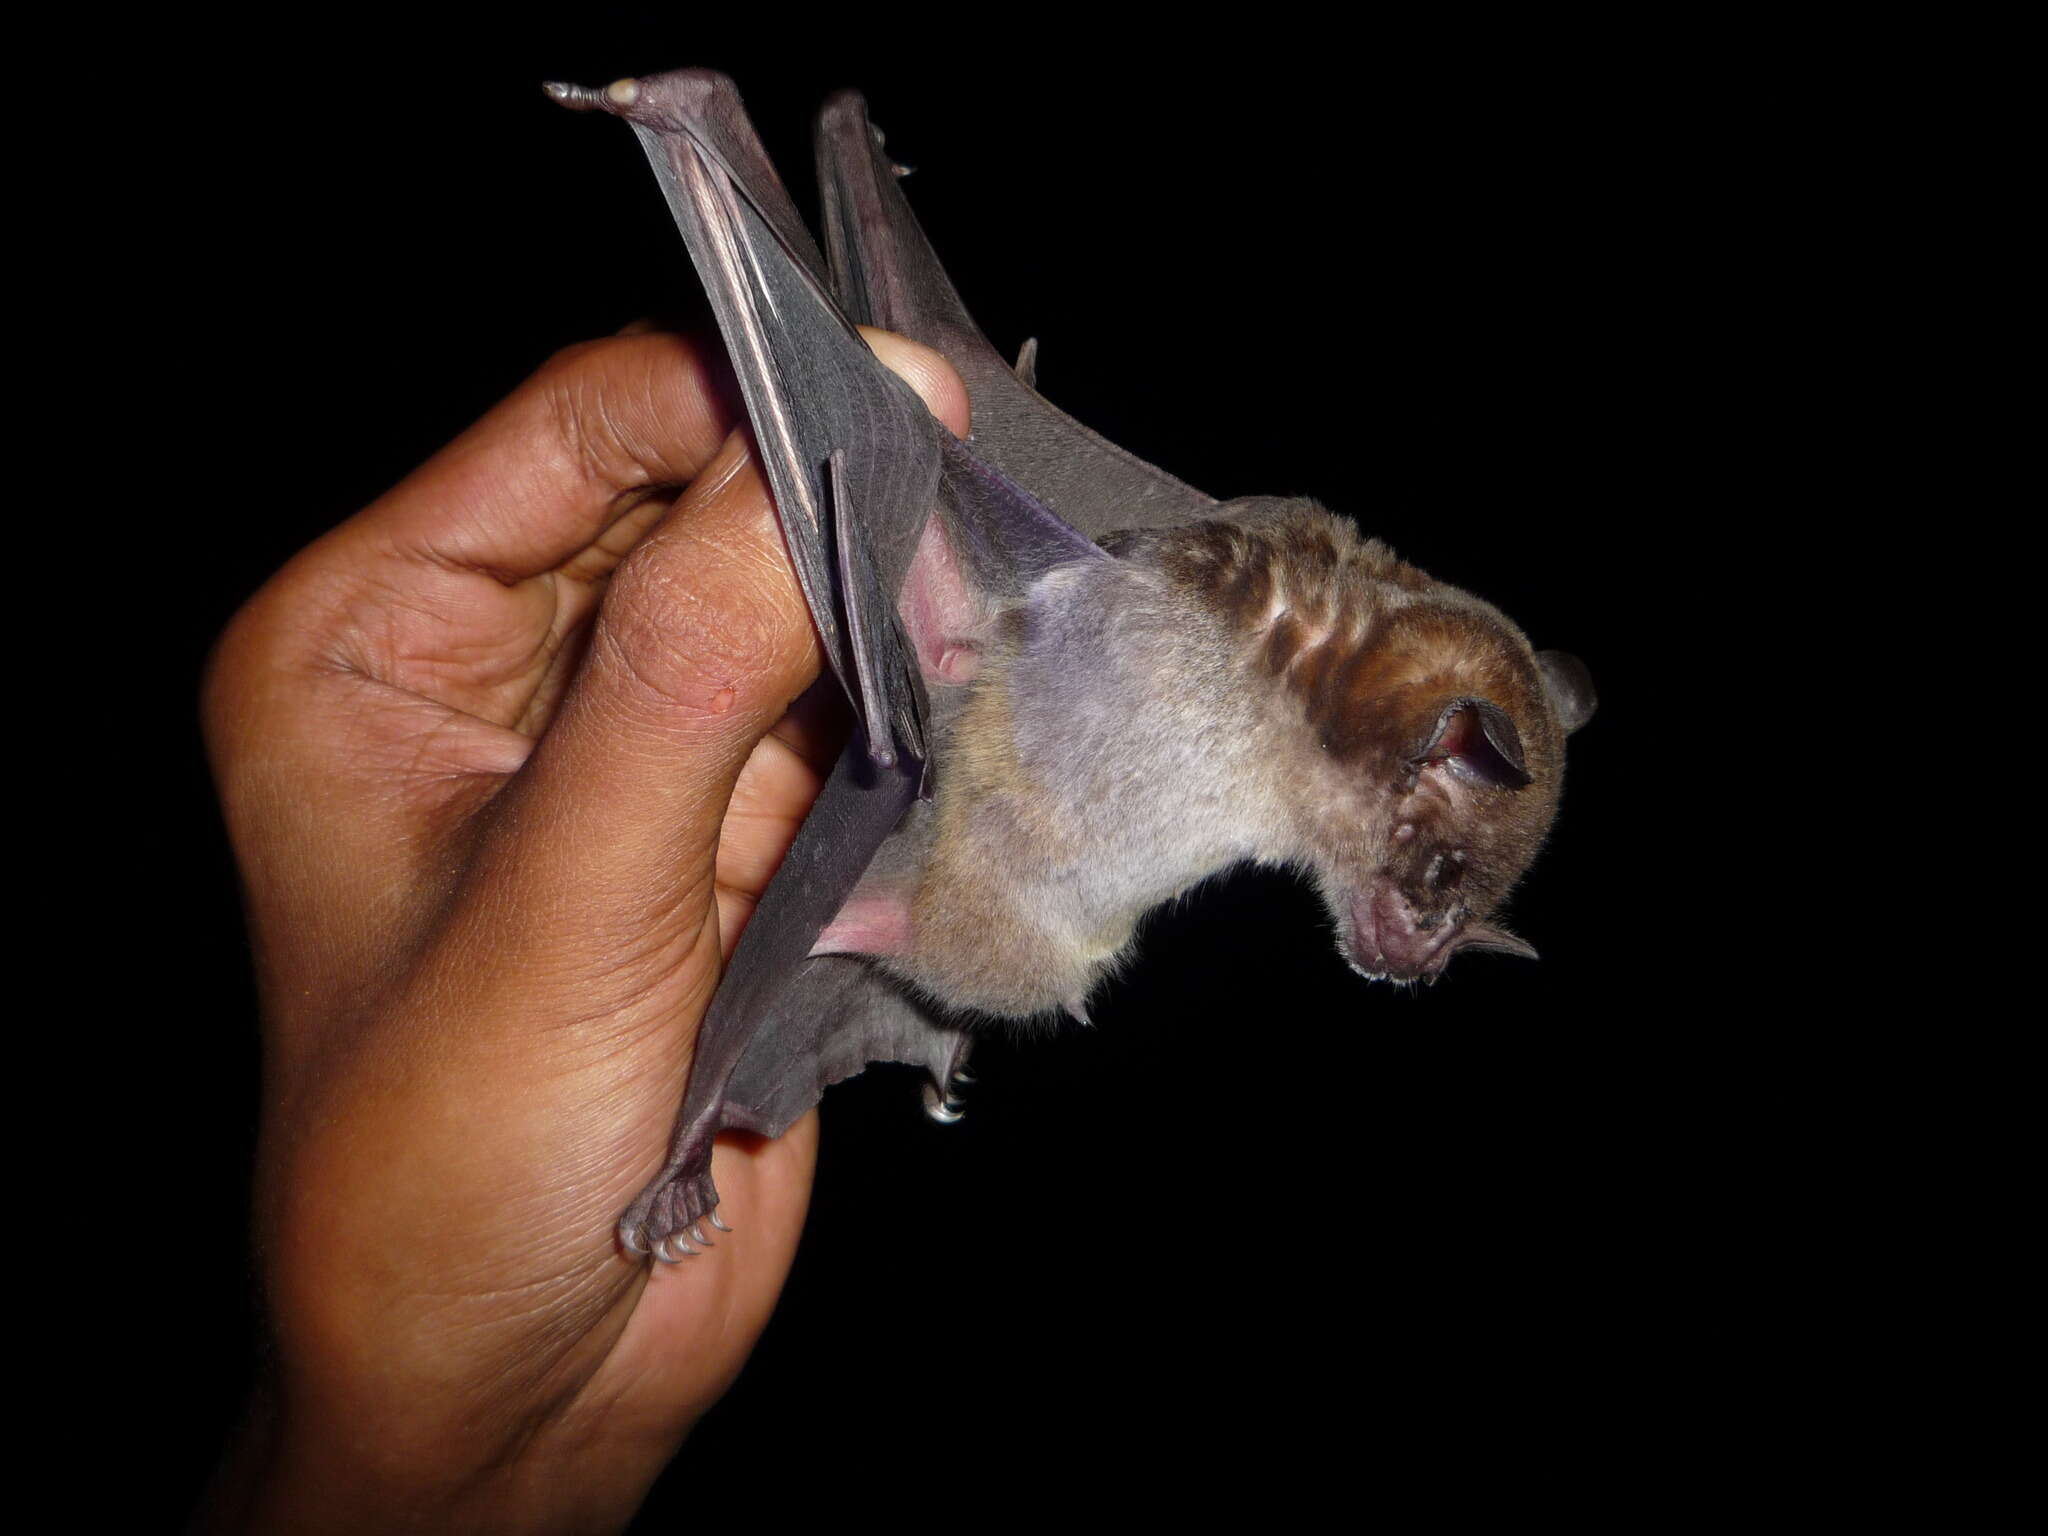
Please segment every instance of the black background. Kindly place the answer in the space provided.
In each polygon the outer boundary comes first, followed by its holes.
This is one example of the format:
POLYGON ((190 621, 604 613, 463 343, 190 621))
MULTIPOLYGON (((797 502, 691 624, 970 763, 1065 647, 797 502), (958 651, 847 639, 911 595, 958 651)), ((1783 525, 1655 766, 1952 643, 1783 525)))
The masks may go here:
POLYGON ((523 38, 334 20, 330 36, 230 59, 153 135, 130 228, 167 278, 145 337, 174 438, 143 533, 168 549, 154 627, 170 798, 152 833, 158 975, 203 1018, 145 1046, 159 1146, 181 1196, 181 1326, 152 1346, 177 1407, 158 1420, 189 1497, 235 1413, 251 1354, 244 1204, 256 1054, 243 939, 190 713, 204 649, 238 603, 293 551, 397 480, 560 346, 691 304, 695 280, 637 147, 619 124, 552 108, 536 85, 707 63, 734 73, 769 148, 807 210, 810 112, 837 85, 864 89, 940 256, 998 348, 1040 337, 1040 389, 1105 435, 1213 494, 1309 493, 1591 665, 1603 709, 1574 744, 1562 818, 1509 915, 1544 961, 1470 956, 1424 995, 1365 985, 1339 962, 1315 898, 1285 876, 1238 875, 1154 920, 1139 967, 1100 994, 1093 1030, 984 1048, 964 1124, 927 1125, 910 1073, 880 1069, 830 1095, 814 1213, 781 1309, 742 1382, 693 1437, 647 1509, 645 1529, 741 1518, 765 1488, 848 1498, 931 1519, 1089 1488, 1106 1511, 1187 1495, 1254 1498, 1275 1514, 1333 1497, 1590 1508, 1626 1503, 1639 1476, 1692 1480, 1717 1456, 1772 1455, 1716 1407, 1742 1377, 1762 1251, 1784 1239, 1784 1207, 1755 1205, 1786 1138, 1752 1019, 1708 1012, 1664 909, 1686 806, 1669 740, 1675 641, 1714 543, 1732 529, 1729 458, 1778 426, 1732 379, 1754 337, 1757 263, 1788 182, 1758 175, 1757 114, 1710 92, 1685 39, 1394 27, 1343 36, 1272 30, 1186 54, 1074 33, 1046 18, 872 19, 873 41, 825 42, 766 22, 712 27, 674 15, 589 16, 523 38))

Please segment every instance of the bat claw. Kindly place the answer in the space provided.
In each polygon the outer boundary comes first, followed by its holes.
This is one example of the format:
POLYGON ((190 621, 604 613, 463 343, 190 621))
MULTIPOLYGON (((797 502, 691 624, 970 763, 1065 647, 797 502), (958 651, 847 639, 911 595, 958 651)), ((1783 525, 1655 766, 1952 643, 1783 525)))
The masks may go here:
POLYGON ((964 1105, 949 1092, 942 1093, 936 1083, 927 1079, 923 1091, 924 1109, 928 1118, 939 1124, 954 1124, 964 1117, 964 1105))
POLYGON ((639 95, 638 81, 628 78, 615 81, 603 89, 556 81, 543 82, 542 89, 555 102, 571 110, 615 112, 634 105, 639 95))
POLYGON ((620 1244, 633 1255, 651 1254, 661 1262, 674 1263, 682 1257, 699 1256, 702 1247, 715 1246, 700 1224, 708 1219, 721 1233, 733 1230, 709 1212, 719 1197, 707 1170, 689 1172, 694 1159, 680 1158, 663 1174, 646 1187, 621 1219, 618 1229, 620 1244))
POLYGON ((543 83, 542 90, 555 102, 572 110, 586 111, 603 109, 602 93, 593 88, 565 82, 549 81, 543 83))

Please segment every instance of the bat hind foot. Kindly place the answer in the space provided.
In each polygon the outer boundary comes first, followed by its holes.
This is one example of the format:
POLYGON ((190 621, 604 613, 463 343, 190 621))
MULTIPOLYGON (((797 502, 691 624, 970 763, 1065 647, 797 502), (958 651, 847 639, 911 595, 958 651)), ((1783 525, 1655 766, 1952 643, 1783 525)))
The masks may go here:
POLYGON ((643 1191, 621 1218, 617 1229, 620 1246, 633 1256, 651 1255, 659 1261, 670 1263, 696 1256, 714 1241, 706 1232, 706 1225, 722 1233, 732 1230, 713 1213, 720 1199, 708 1170, 671 1169, 667 1170, 643 1191))

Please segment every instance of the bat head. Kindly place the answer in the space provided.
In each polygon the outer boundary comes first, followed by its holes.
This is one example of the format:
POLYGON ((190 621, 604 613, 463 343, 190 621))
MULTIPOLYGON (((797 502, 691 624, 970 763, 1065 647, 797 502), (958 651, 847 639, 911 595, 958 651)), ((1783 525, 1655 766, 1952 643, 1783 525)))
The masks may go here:
POLYGON ((1461 949, 1500 950, 1535 958, 1535 949, 1491 920, 1539 850, 1557 812, 1566 736, 1591 717, 1596 700, 1585 667, 1564 652, 1534 652, 1516 627, 1491 606, 1400 561, 1386 546, 1309 504, 1295 503, 1267 518, 1201 525, 1188 532, 1168 571, 1209 594, 1241 658, 1257 675, 1272 717, 1268 735, 1283 764, 1286 857, 1311 869, 1337 927, 1339 949, 1353 967, 1371 978, 1434 981, 1461 949))
POLYGON ((1352 967, 1373 978, 1434 981, 1462 949, 1495 950, 1536 959, 1536 949, 1492 920, 1541 847, 1555 818, 1563 776, 1565 736, 1590 716, 1594 698, 1583 665, 1562 653, 1537 654, 1506 619, 1467 594, 1432 583, 1381 606, 1355 658, 1331 665, 1345 680, 1322 679, 1304 697, 1317 748, 1325 755, 1323 794, 1301 808, 1313 827, 1309 859, 1338 925, 1339 947, 1352 967))
MULTIPOLYGON (((1461 949, 1492 949, 1536 958, 1533 947, 1489 921, 1536 853, 1554 816, 1561 759, 1530 745, 1548 736, 1540 717, 1526 737, 1515 711, 1486 694, 1446 691, 1470 684, 1433 675, 1425 662, 1418 677, 1386 699, 1370 701, 1372 778, 1350 803, 1365 836, 1325 838, 1313 863, 1338 924, 1340 950, 1362 974, 1402 981, 1435 980, 1461 949)), ((1513 698, 1515 690, 1495 681, 1492 694, 1513 698)))

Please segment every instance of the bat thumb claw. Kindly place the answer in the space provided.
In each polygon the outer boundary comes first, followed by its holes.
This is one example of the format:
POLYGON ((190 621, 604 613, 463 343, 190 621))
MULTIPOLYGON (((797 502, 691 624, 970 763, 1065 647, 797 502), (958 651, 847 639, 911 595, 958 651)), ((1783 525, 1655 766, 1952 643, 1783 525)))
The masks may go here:
POLYGON ((542 89, 555 102, 571 110, 616 112, 620 109, 632 106, 639 96, 638 83, 630 79, 623 79, 602 88, 598 88, 557 81, 543 82, 542 89))

